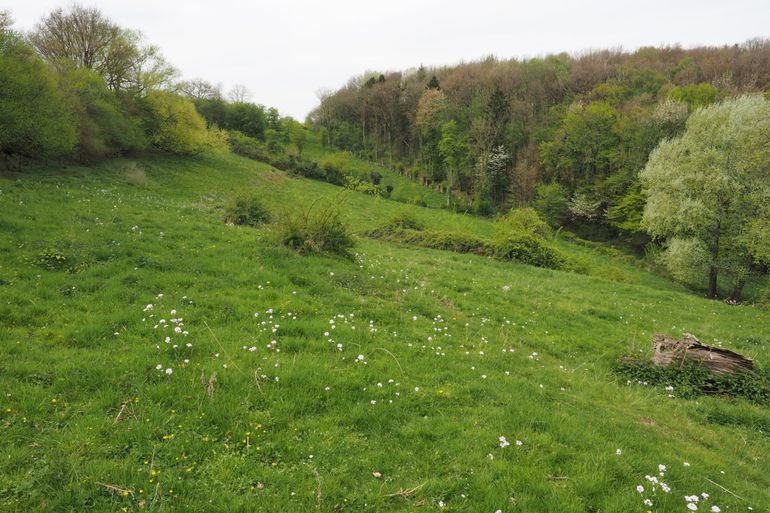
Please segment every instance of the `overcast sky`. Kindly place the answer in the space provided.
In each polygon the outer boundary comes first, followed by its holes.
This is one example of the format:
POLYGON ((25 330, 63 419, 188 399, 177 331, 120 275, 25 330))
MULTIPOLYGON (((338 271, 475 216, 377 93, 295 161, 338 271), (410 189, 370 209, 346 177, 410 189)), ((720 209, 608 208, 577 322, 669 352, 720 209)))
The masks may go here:
MULTIPOLYGON (((500 58, 536 56, 564 51, 574 53, 590 49, 622 47, 630 51, 641 46, 679 44, 683 46, 737 44, 753 37, 770 37, 770 0, 698 0, 574 1, 530 0, 525 2, 481 0, 383 0, 379 2, 336 0, 239 1, 235 0, 81 0, 82 5, 95 6, 120 26, 142 30, 149 42, 158 45, 168 60, 179 69, 183 78, 202 78, 223 85, 225 92, 235 84, 244 84, 253 94, 252 101, 276 108, 300 120, 317 104, 316 92, 321 89, 336 89, 353 76, 369 70, 399 70, 412 67, 453 64, 493 54, 500 58)), ((70 1, 28 0, 4 0, 0 8, 11 10, 17 29, 28 30, 53 8, 71 5, 70 1)))

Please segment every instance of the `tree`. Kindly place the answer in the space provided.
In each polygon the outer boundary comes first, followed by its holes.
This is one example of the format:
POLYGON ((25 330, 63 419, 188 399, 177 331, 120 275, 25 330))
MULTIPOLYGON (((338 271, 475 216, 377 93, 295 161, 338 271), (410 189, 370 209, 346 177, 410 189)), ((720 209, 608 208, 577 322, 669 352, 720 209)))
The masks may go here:
POLYGON ((241 84, 235 84, 231 89, 228 94, 228 98, 234 103, 246 103, 252 98, 253 94, 245 85, 241 84))
POLYGON ((71 67, 88 69, 99 73, 112 91, 131 90, 141 94, 167 84, 175 74, 175 70, 165 60, 156 46, 143 46, 143 35, 138 31, 122 29, 107 18, 97 8, 86 8, 76 4, 68 11, 58 8, 39 22, 29 36, 29 40, 38 53, 62 71, 71 67))
POLYGON ((618 127, 621 115, 607 102, 595 102, 585 106, 578 102, 571 106, 553 139, 540 145, 541 163, 546 177, 558 181, 572 191, 581 185, 590 184, 609 175, 613 169, 620 152, 621 140, 618 127))
POLYGON ((444 162, 444 165, 447 171, 447 207, 450 207, 451 194, 452 190, 458 184, 462 167, 467 162, 468 154, 468 147, 467 142, 459 130, 457 124, 453 119, 441 125, 441 139, 439 140, 438 147, 444 162))
POLYGON ((552 227, 559 227, 566 223, 569 216, 569 203, 567 197, 567 192, 563 186, 554 182, 549 184, 542 184, 537 187, 535 199, 533 203, 534 208, 552 227))
POLYGON ((267 122, 264 108, 250 103, 240 102, 236 103, 225 105, 225 118, 223 128, 239 131, 248 136, 261 140, 265 140, 265 131, 267 127, 267 122))
POLYGON ((426 89, 419 100, 415 116, 415 124, 419 134, 420 146, 422 159, 431 173, 435 173, 435 166, 441 158, 438 149, 438 142, 440 138, 440 128, 446 118, 447 100, 446 94, 442 91, 437 89, 426 89))
POLYGON ((146 138, 137 121, 126 114, 116 96, 109 91, 102 78, 96 72, 83 68, 70 70, 62 76, 62 88, 67 96, 67 102, 71 107, 77 120, 78 134, 77 150, 81 161, 86 162, 114 155, 140 150, 147 146, 146 138))
POLYGON ((196 110, 194 104, 189 100, 175 94, 163 91, 153 91, 147 95, 144 100, 147 105, 148 116, 146 120, 146 130, 157 147, 168 152, 187 155, 192 155, 210 151, 213 152, 226 151, 228 146, 226 133, 216 128, 207 128, 205 121, 196 110))
POLYGON ((297 148, 299 155, 301 156, 307 141, 307 131, 304 126, 300 123, 296 121, 292 120, 291 125, 289 129, 289 136, 291 141, 297 148))
POLYGON ((669 99, 686 103, 692 109, 697 109, 708 105, 715 102, 719 93, 718 89, 709 83, 700 83, 698 84, 689 84, 685 86, 672 88, 669 93, 669 99))
POLYGON ((70 155, 76 143, 76 128, 73 116, 61 92, 58 79, 23 40, 18 34, 10 30, 10 17, 6 15, 0 18, 0 121, 0 153, 19 156, 32 158, 55 158, 70 155))
POLYGON ((708 271, 708 298, 716 298, 718 276, 723 273, 732 277, 734 287, 731 299, 738 301, 754 256, 751 243, 766 224, 769 213, 766 206, 770 203, 770 101, 760 96, 742 96, 698 110, 688 118, 685 131, 681 137, 662 142, 651 154, 647 165, 640 176, 648 199, 642 222, 646 230, 654 237, 667 240, 668 252, 667 263, 672 270, 701 263, 708 271))
POLYGON ((221 88, 221 84, 214 85, 203 79, 198 78, 180 82, 177 87, 180 93, 189 98, 195 100, 204 100, 221 99, 222 95, 221 88))
POLYGON ((119 34, 119 29, 96 8, 88 8, 75 4, 68 13, 63 8, 57 8, 37 24, 34 31, 29 35, 29 40, 38 52, 49 61, 56 64, 66 66, 70 64, 100 72, 105 71, 112 46, 119 34))

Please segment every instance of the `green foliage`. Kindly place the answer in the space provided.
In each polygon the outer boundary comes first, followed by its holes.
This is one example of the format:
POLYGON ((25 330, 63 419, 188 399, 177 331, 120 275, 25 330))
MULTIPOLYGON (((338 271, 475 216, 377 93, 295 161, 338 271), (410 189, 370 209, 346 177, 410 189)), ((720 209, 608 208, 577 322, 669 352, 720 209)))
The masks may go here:
POLYGON ((68 156, 72 153, 77 140, 75 119, 61 92, 58 79, 22 40, 18 35, 6 29, 0 31, 0 111, 0 153, 36 158, 56 158, 68 156))
POLYGON ((621 377, 628 380, 629 384, 639 384, 647 386, 674 387, 669 393, 676 397, 692 399, 702 395, 715 395, 742 398, 760 405, 766 406, 770 405, 770 377, 765 371, 726 373, 715 373, 699 363, 687 358, 681 365, 667 367, 657 366, 647 361, 624 359, 617 364, 614 370, 621 377))
POLYGON ((292 121, 288 130, 289 132, 289 138, 291 142, 295 145, 300 156, 301 156, 306 145, 308 140, 308 132, 306 128, 300 123, 292 120, 292 121))
POLYGON ((260 200, 257 196, 250 195, 238 196, 227 209, 224 222, 239 225, 243 225, 255 227, 261 224, 271 222, 271 216, 269 212, 262 204, 260 200))
POLYGON ((642 190, 640 182, 636 181, 620 199, 614 204, 609 207, 607 213, 607 220, 613 226, 621 230, 634 234, 644 231, 641 225, 644 207, 646 203, 646 197, 642 190))
POLYGON ((425 229, 425 223, 417 219, 411 211, 407 209, 402 209, 395 214, 386 225, 390 227, 420 231, 425 229))
POLYGON ((279 220, 278 229, 281 243, 302 254, 316 254, 327 253, 347 257, 351 257, 350 250, 354 247, 355 242, 346 223, 342 217, 338 205, 332 201, 324 201, 322 202, 315 202, 305 211, 285 215, 279 220))
POLYGON ((92 161, 111 156, 139 151, 147 147, 147 140, 137 121, 124 113, 117 98, 108 88, 99 74, 84 68, 70 70, 65 76, 65 87, 68 91, 69 101, 76 113, 78 128, 78 152, 81 161, 92 161))
POLYGON ((719 94, 718 89, 709 83, 699 83, 673 87, 669 92, 669 99, 685 103, 693 110, 707 106, 715 102, 719 94))
POLYGON ((553 227, 558 227, 564 225, 567 221, 569 217, 569 203, 567 197, 567 191, 561 184, 554 182, 547 184, 539 184, 536 190, 536 195, 533 206, 537 213, 553 227))
POLYGON ((50 271, 56 271, 65 270, 69 265, 69 260, 66 255, 56 248, 48 248, 39 252, 35 261, 35 265, 50 271))
POLYGON ((753 230, 763 231, 770 197, 770 155, 767 143, 767 134, 770 129, 770 102, 759 96, 743 96, 698 110, 688 118, 686 131, 681 137, 663 142, 653 152, 641 176, 644 191, 648 198, 642 223, 651 236, 669 239, 669 251, 677 250, 674 258, 669 258, 670 270, 704 267, 704 251, 707 256, 705 266, 709 271, 709 297, 715 297, 718 273, 728 274, 735 280, 737 294, 750 269, 752 254, 751 240, 762 237, 753 230), (691 265, 686 262, 685 240, 690 248, 700 248, 692 252, 691 265))
POLYGON ((453 232, 426 230, 422 227, 414 228, 403 226, 402 219, 394 219, 393 221, 368 232, 366 236, 403 245, 450 251, 461 253, 471 253, 479 255, 491 255, 491 250, 488 241, 468 234, 453 232))
POLYGON ((531 208, 514 212, 506 218, 498 222, 496 227, 497 235, 492 241, 465 233, 427 230, 422 223, 408 215, 400 214, 381 226, 367 232, 367 236, 378 239, 406 245, 488 256, 507 261, 515 261, 535 266, 556 269, 566 268, 567 260, 557 249, 548 244, 541 234, 548 234, 550 230, 531 208))
POLYGON ((755 304, 766 310, 770 310, 770 277, 766 277, 764 285, 760 289, 755 298, 755 304))
POLYGON ((345 152, 335 152, 327 154, 318 164, 323 171, 326 181, 339 185, 343 184, 347 176, 355 175, 351 171, 350 156, 345 152))
POLYGON ((545 239, 553 235, 551 228, 543 221, 535 210, 531 208, 518 208, 513 210, 507 215, 499 219, 496 224, 496 231, 498 236, 504 236, 511 233, 522 233, 531 234, 545 239))
POLYGON ((154 145, 161 149, 175 154, 192 155, 207 152, 224 152, 228 150, 228 141, 226 133, 214 127, 207 128, 204 120, 196 110, 194 104, 189 100, 175 94, 163 91, 152 91, 144 100, 148 108, 148 116, 144 123, 154 145))
POLYGON ((383 192, 382 188, 368 181, 365 181, 355 176, 345 176, 345 183, 344 187, 347 189, 352 190, 377 197, 383 196, 383 192))
POLYGON ((493 255, 497 258, 503 260, 512 260, 534 266, 555 269, 563 269, 567 267, 567 260, 558 250, 547 243, 543 238, 531 233, 525 233, 510 232, 497 236, 493 242, 493 255))
POLYGON ((584 106, 581 102, 572 105, 552 140, 540 144, 540 156, 545 178, 557 180, 573 191, 580 185, 589 184, 610 174, 618 162, 621 145, 621 134, 624 121, 622 114, 618 113, 611 105, 605 102, 594 102, 584 106))
MULTIPOLYGON (((265 133, 267 126, 267 122, 264 108, 250 103, 239 102, 230 104, 224 104, 224 124, 218 125, 222 128, 238 131, 250 137, 260 140, 265 140, 265 133)), ((215 118, 216 112, 211 108, 217 103, 209 102, 211 105, 209 112, 210 119, 209 124, 215 124, 215 118)))
MULTIPOLYGON (((668 464, 672 494, 662 494, 655 511, 682 511, 682 495, 706 490, 725 511, 762 507, 770 481, 770 461, 745 455, 770 453, 770 412, 748 401, 709 396, 690 402, 671 399, 647 387, 619 386, 610 369, 631 338, 644 347, 652 328, 676 326, 707 335, 767 366, 770 334, 766 312, 702 300, 596 245, 559 238, 553 242, 565 255, 583 257, 588 276, 512 264, 473 254, 422 249, 366 239, 357 241, 356 260, 300 256, 276 244, 269 231, 224 228, 217 204, 252 190, 272 212, 296 202, 327 198, 339 205, 339 187, 282 175, 262 163, 227 154, 190 158, 154 153, 137 162, 148 173, 145 187, 128 184, 119 164, 39 168, 33 178, 0 176, 0 245, 0 388, 6 390, 0 410, 0 511, 38 511, 123 510, 252 511, 257 497, 259 510, 297 513, 310 511, 409 510, 421 499, 425 511, 451 510, 483 513, 510 508, 510 489, 495 485, 502 479, 515 481, 516 512, 642 511, 641 498, 634 488, 661 463, 668 464), (53 246, 69 259, 80 258, 74 248, 100 257, 76 276, 29 266, 41 249, 53 246), (182 318, 188 337, 154 325, 161 319, 182 318), (408 501, 382 496, 425 483, 408 501), (744 500, 706 485, 709 476, 744 500), (113 484, 134 493, 124 496, 93 483, 113 484), (316 465, 324 493, 317 503, 317 480, 309 465, 316 465), (499 448, 499 436, 506 436, 512 446, 499 448), (570 476, 553 483, 543 476, 570 476)), ((431 230, 490 238, 494 222, 437 208, 423 209, 351 193, 340 207, 354 230, 369 230, 404 209, 431 230)))

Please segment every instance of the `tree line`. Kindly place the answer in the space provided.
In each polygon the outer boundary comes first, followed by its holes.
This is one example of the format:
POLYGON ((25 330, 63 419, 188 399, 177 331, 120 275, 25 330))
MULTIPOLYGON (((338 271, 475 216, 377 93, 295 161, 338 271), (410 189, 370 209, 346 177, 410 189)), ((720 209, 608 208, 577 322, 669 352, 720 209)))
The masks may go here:
MULTIPOLYGON (((308 117, 328 145, 356 152, 446 193, 447 206, 484 215, 503 214, 517 207, 534 207, 552 226, 565 226, 582 236, 600 240, 622 240, 641 251, 654 239, 665 247, 664 257, 676 275, 705 268, 709 274, 709 296, 716 296, 716 275, 729 276, 735 285, 733 297, 738 299, 747 275, 753 270, 767 271, 762 259, 747 249, 746 213, 767 217, 768 189, 757 176, 770 183, 767 159, 757 148, 770 147, 766 121, 770 84, 770 40, 756 38, 741 45, 684 49, 679 47, 643 48, 633 52, 600 49, 575 56, 561 54, 523 60, 490 58, 448 67, 410 69, 402 72, 371 72, 355 77, 338 90, 319 92, 319 105, 308 117), (731 135, 723 135, 723 149, 743 147, 746 137, 754 142, 741 159, 754 159, 755 174, 738 176, 734 164, 724 164, 720 180, 745 181, 744 198, 752 198, 750 206, 735 200, 739 190, 711 189, 711 197, 698 199, 701 210, 693 209, 687 213, 711 221, 666 223, 661 220, 677 217, 678 200, 697 198, 706 173, 698 177, 691 162, 690 188, 666 195, 662 184, 671 173, 669 163, 676 161, 663 147, 652 153, 663 142, 679 139, 704 116, 688 121, 693 114, 743 95, 755 95, 761 99, 725 107, 752 110, 764 128, 753 127, 750 135, 733 122, 731 135), (671 200, 665 217, 649 205, 662 205, 671 200), (712 211, 717 197, 724 207, 719 215, 712 211), (643 173, 653 155, 649 173, 643 173)), ((677 147, 696 148, 692 135, 677 147)), ((714 138, 701 128, 700 135, 707 146, 714 138)), ((713 114, 709 130, 720 131, 713 114)))
POLYGON ((179 81, 177 70, 166 61, 157 47, 146 43, 140 31, 119 27, 96 9, 75 5, 68 9, 56 9, 46 16, 27 35, 14 30, 11 15, 0 10, 0 164, 20 166, 26 160, 76 161, 87 163, 115 156, 139 154, 151 149, 186 155, 228 151, 233 137, 246 138, 279 149, 293 137, 298 141, 303 139, 294 120, 281 117, 277 110, 250 102, 250 92, 243 86, 234 86, 227 100, 220 87, 201 79, 179 81))

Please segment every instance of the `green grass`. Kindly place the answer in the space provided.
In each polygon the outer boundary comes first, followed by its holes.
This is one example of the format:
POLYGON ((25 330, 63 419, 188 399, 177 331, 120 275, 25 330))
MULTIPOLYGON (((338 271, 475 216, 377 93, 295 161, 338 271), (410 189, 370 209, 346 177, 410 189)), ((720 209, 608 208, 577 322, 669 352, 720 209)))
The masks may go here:
MULTIPOLYGON (((446 204, 446 198, 445 194, 424 186, 400 174, 386 166, 362 160, 349 153, 350 167, 346 171, 365 176, 369 176, 371 172, 376 171, 382 176, 381 187, 391 184, 394 188, 390 198, 397 201, 413 205, 418 200, 423 201, 429 208, 444 208, 446 204)), ((312 134, 309 138, 309 142, 302 155, 311 160, 319 162, 329 153, 328 149, 322 147, 312 134)))
POLYGON ((0 180, 0 460, 0 511, 369 511, 572 512, 687 511, 683 496, 708 492, 711 497, 699 510, 718 504, 725 511, 767 511, 770 482, 770 411, 746 401, 719 397, 672 399, 663 388, 624 383, 611 372, 618 355, 648 352, 652 332, 693 333, 706 343, 720 343, 769 366, 770 316, 762 310, 707 301, 613 256, 559 239, 559 249, 583 263, 585 274, 559 272, 446 251, 403 248, 359 237, 355 259, 297 255, 276 244, 272 229, 226 226, 223 207, 238 194, 255 193, 275 217, 323 197, 338 202, 356 233, 374 228, 406 207, 429 228, 490 236, 495 228, 485 220, 376 199, 321 183, 289 178, 256 162, 231 156, 194 159, 151 158, 140 162, 115 161, 98 168, 42 169, 0 180), (659 463, 668 466, 664 480, 673 491, 652 493, 644 475, 657 475, 659 463), (164 326, 181 317, 186 336, 164 326), (498 447, 503 435, 512 445, 498 447))

